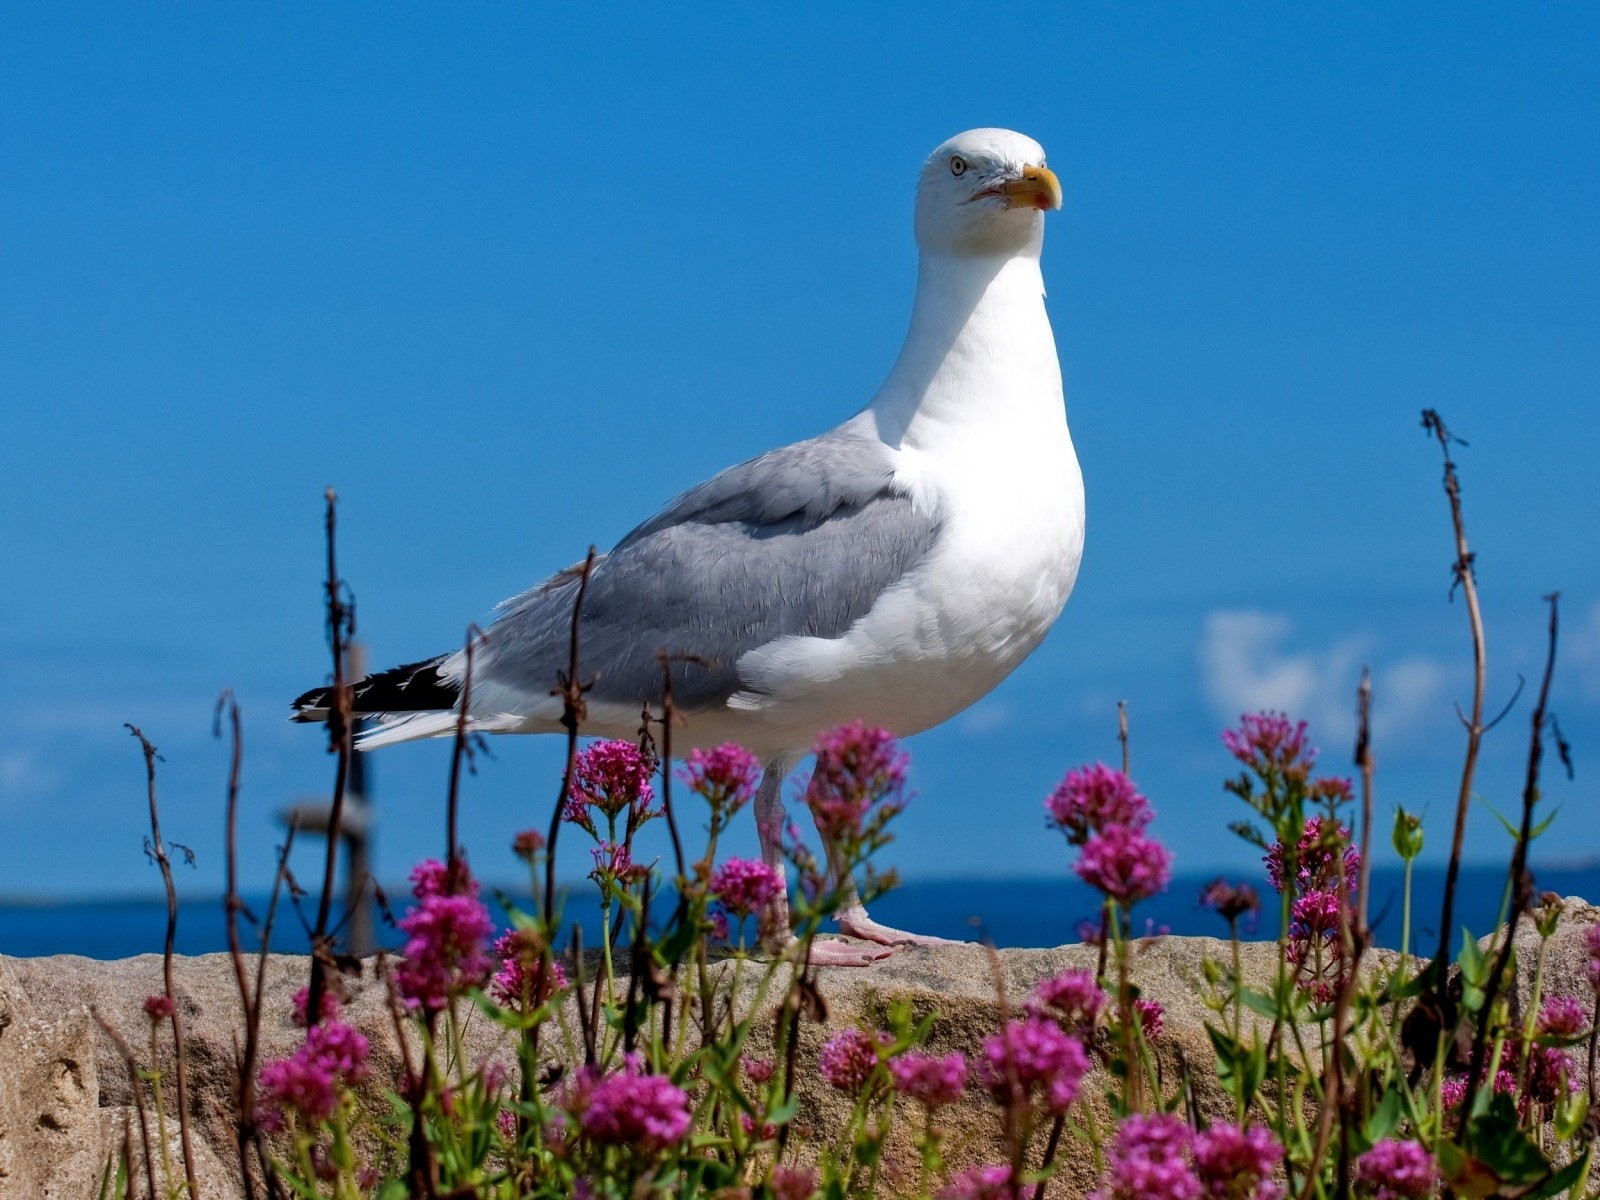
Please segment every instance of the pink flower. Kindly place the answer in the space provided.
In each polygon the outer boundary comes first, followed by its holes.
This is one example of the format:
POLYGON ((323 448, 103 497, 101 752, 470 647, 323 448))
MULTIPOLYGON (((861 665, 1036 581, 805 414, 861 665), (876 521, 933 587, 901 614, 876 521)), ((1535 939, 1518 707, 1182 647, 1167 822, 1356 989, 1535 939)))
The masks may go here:
POLYGON ((1280 775, 1292 781, 1303 782, 1308 779, 1317 751, 1306 744, 1307 724, 1303 721, 1293 724, 1281 713, 1242 714, 1239 729, 1225 731, 1222 735, 1223 743, 1235 758, 1264 778, 1270 775, 1280 775))
POLYGON ((1575 999, 1568 997, 1549 997, 1543 1002, 1538 1019, 1538 1031, 1542 1034, 1563 1037, 1574 1037, 1589 1029, 1589 1018, 1582 1005, 1575 999))
POLYGON ((740 1061, 745 1075, 753 1084, 761 1085, 770 1082, 774 1076, 774 1063, 773 1059, 742 1056, 740 1061))
POLYGON ((1198 1200, 1203 1195, 1201 1184, 1187 1161, 1193 1135, 1188 1125, 1178 1117, 1167 1114, 1134 1114, 1124 1119, 1113 1141, 1099 1188, 1090 1194, 1090 1200, 1198 1200))
POLYGON ((467 895, 475 897, 479 894, 479 885, 467 868, 464 860, 459 860, 453 869, 445 863, 435 859, 426 859, 416 865, 410 873, 413 895, 420 900, 439 895, 467 895))
POLYGON ((545 972, 543 994, 536 997, 544 942, 538 935, 530 930, 511 929, 501 936, 494 945, 494 954, 501 964, 491 980, 488 989, 491 996, 501 1006, 521 1011, 536 1007, 552 996, 567 989, 569 982, 561 963, 553 958, 545 972))
POLYGON ((527 829, 516 834, 512 843, 513 853, 519 858, 531 864, 546 845, 546 837, 537 830, 527 829))
POLYGON ((980 1082, 1001 1104, 1009 1104, 1019 1093, 1026 1098, 1041 1092, 1051 1113, 1063 1113, 1070 1107, 1090 1064, 1081 1042, 1067 1034, 1053 1021, 1034 1015, 1008 1022, 1000 1034, 985 1041, 978 1073, 980 1082))
POLYGON ((1160 1003, 1154 999, 1142 997, 1134 1001, 1134 1011, 1146 1043, 1154 1043, 1161 1037, 1164 1023, 1164 1010, 1160 1003))
POLYGON ((353 1086, 368 1078, 369 1043, 361 1033, 335 1020, 327 1020, 308 1030, 304 1044, 288 1058, 267 1063, 261 1069, 260 1086, 263 1099, 269 1108, 278 1111, 291 1110, 312 1123, 331 1117, 338 1103, 339 1089, 353 1086))
POLYGON ((816 766, 803 796, 823 837, 836 841, 860 837, 867 812, 880 801, 891 812, 902 808, 907 756, 900 751, 892 735, 886 729, 869 727, 859 720, 822 734, 815 746, 816 766))
POLYGON ((602 841, 589 852, 596 866, 590 878, 600 879, 627 880, 633 877, 642 868, 633 863, 628 845, 624 842, 613 843, 608 841, 602 841))
POLYGON ((1166 890, 1170 879, 1171 853, 1158 842, 1127 826, 1112 826, 1091 837, 1083 846, 1074 870, 1084 881, 1127 907, 1166 890))
POLYGON ((1556 1047, 1532 1046, 1529 1052, 1528 1098, 1539 1103, 1550 1104, 1577 1088, 1574 1059, 1568 1051, 1556 1047))
POLYGON ((1366 1186, 1377 1200, 1413 1200, 1430 1195, 1438 1184, 1439 1176, 1432 1156, 1426 1148, 1416 1141, 1389 1139, 1380 1142, 1357 1159, 1356 1174, 1357 1182, 1366 1186))
POLYGON ((958 1052, 942 1058, 917 1052, 908 1052, 890 1060, 889 1067, 897 1089, 901 1094, 919 1102, 930 1111, 957 1102, 966 1085, 967 1068, 964 1056, 958 1052))
POLYGON ((486 908, 477 898, 478 886, 462 862, 452 871, 429 859, 413 871, 414 893, 418 901, 397 923, 410 936, 404 950, 404 960, 395 970, 396 989, 409 1006, 435 1012, 445 1007, 451 998, 486 981, 492 966, 484 946, 494 928, 486 908))
POLYGON ((877 1040, 858 1029, 847 1029, 825 1043, 819 1057, 819 1071, 825 1081, 838 1090, 850 1093, 856 1092, 868 1081, 879 1061, 877 1040))
POLYGON ((1218 1200, 1281 1200, 1285 1190, 1271 1178, 1282 1157, 1282 1146, 1270 1131, 1260 1126, 1252 1126, 1246 1131, 1233 1124, 1217 1124, 1194 1135, 1192 1145, 1194 1165, 1202 1184, 1202 1195, 1218 1200))
POLYGON ((1586 967, 1589 980, 1600 991, 1600 924, 1596 924, 1589 927, 1585 933, 1584 938, 1585 947, 1588 955, 1588 960, 1586 967))
POLYGON ((764 909, 785 890, 783 876, 779 870, 760 861, 730 858, 713 875, 710 886, 715 897, 729 913, 742 918, 764 909))
MULTIPOLYGON (((1359 879, 1360 853, 1350 842, 1350 831, 1331 817, 1316 816, 1306 822, 1295 849, 1295 891, 1301 893, 1318 890, 1338 892, 1339 863, 1343 865, 1347 896, 1353 903, 1359 879)), ((1264 859, 1270 880, 1277 891, 1283 892, 1285 884, 1286 851, 1281 842, 1275 842, 1264 859)))
POLYGON ((1442 1083, 1440 1090, 1441 1106, 1446 1111, 1456 1108, 1461 1104, 1465 1097, 1466 1079, 1460 1076, 1445 1079, 1442 1083))
POLYGON ((1131 780, 1121 772, 1098 763, 1093 766, 1071 770, 1044 803, 1052 821, 1065 832, 1071 844, 1082 845, 1092 835, 1114 826, 1124 826, 1141 831, 1150 823, 1153 814, 1146 798, 1137 792, 1131 780))
POLYGON ((1091 970, 1079 968, 1068 970, 1040 982, 1033 991, 1030 1006, 1036 1011, 1050 1010, 1070 1029, 1080 1029, 1093 1025, 1107 998, 1091 970))
POLYGON ((937 1195, 937 1200, 1012 1200, 1015 1192, 1011 1185, 1011 1167, 1003 1165, 995 1166, 981 1166, 969 1168, 952 1177, 948 1183, 937 1195))
POLYGON ((771 1188, 775 1200, 812 1200, 818 1189, 818 1179, 815 1169, 796 1166, 775 1166, 772 1171, 771 1188))
POLYGON ((758 1126, 754 1117, 748 1113, 739 1113, 740 1124, 745 1133, 761 1141, 770 1141, 777 1137, 779 1130, 779 1124, 772 1122, 763 1122, 758 1126))
POLYGON ((1205 886, 1200 895, 1199 902, 1202 907, 1215 911, 1231 924, 1247 915, 1253 917, 1260 912, 1260 900, 1256 889, 1248 883, 1242 882, 1235 884, 1219 877, 1205 886))
POLYGON ((170 1018, 174 1011, 173 1000, 164 994, 155 994, 147 997, 143 1002, 143 1010, 149 1019, 154 1023, 170 1018))
POLYGON ((1294 901, 1291 909, 1292 917, 1291 935, 1304 938, 1329 936, 1338 932, 1340 926, 1341 908, 1337 894, 1330 891, 1312 891, 1304 894, 1294 901))
POLYGON ((654 1156, 680 1141, 689 1128, 691 1119, 688 1096, 663 1075, 633 1074, 631 1070, 602 1078, 585 1091, 583 1107, 576 1112, 582 1133, 599 1145, 626 1145, 642 1155, 654 1156))
MULTIPOLYGON (((298 1027, 307 1027, 310 987, 305 987, 298 990, 293 997, 292 1023, 298 1027)), ((339 1016, 341 1008, 340 999, 329 988, 324 988, 319 1002, 320 1020, 334 1019, 339 1016)))
POLYGON ((706 800, 716 814, 730 816, 742 808, 754 795, 761 777, 760 761, 752 753, 735 744, 727 743, 710 750, 692 749, 686 759, 680 777, 691 789, 706 800))
POLYGON ((612 820, 625 811, 634 810, 637 819, 643 819, 653 796, 650 780, 654 772, 654 764, 631 741, 605 740, 592 743, 577 755, 569 791, 569 803, 595 807, 612 820))

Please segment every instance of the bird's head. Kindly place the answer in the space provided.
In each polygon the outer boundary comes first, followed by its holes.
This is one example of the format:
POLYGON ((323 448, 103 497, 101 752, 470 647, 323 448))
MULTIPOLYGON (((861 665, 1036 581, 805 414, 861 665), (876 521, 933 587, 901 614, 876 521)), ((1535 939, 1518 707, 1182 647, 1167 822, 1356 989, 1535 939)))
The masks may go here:
POLYGON ((1014 254, 1039 246, 1044 212, 1061 208, 1062 194, 1057 176, 1046 166, 1043 148, 1030 137, 1006 129, 984 128, 961 133, 936 148, 925 163, 920 176, 916 204, 916 237, 922 249, 967 255, 1014 254))

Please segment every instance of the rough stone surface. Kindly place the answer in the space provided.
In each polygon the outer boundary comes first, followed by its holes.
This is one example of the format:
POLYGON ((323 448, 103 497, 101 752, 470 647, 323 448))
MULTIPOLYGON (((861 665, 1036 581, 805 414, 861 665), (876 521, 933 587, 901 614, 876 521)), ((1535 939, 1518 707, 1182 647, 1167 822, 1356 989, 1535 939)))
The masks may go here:
MULTIPOLYGON (((139 1144, 127 1066, 115 1046, 93 1021, 90 1008, 123 1034, 142 1063, 150 1059, 150 1025, 141 1007, 145 997, 161 991, 161 959, 150 954, 111 963, 80 958, 0 959, 0 1197, 93 1196, 100 1174, 128 1131, 139 1144)), ((826 970, 821 984, 830 1012, 826 1025, 804 1024, 800 1049, 801 1105, 795 1129, 805 1144, 823 1142, 848 1121, 847 1102, 818 1079, 813 1064, 824 1041, 845 1026, 879 1027, 891 1000, 906 998, 918 1016, 936 1012, 929 1045, 938 1054, 960 1050, 973 1062, 1002 1020, 1002 1001, 1016 1007, 1039 980, 1072 966, 1093 967, 1096 951, 1086 946, 990 953, 974 945, 906 949, 871 968, 826 970)), ((185 1025, 198 1174, 205 1200, 239 1195, 237 1160, 230 1120, 239 998, 231 963, 223 954, 176 960, 176 990, 185 1025)), ((1147 943, 1138 955, 1134 979, 1166 1009, 1165 1031, 1157 1047, 1163 1081, 1169 1089, 1187 1068, 1200 1109, 1221 1116, 1230 1107, 1215 1078, 1204 1022, 1215 1017, 1205 1003, 1204 960, 1227 961, 1229 946, 1220 940, 1173 937, 1147 943)), ((1582 932, 1600 918, 1600 910, 1575 899, 1545 954, 1544 993, 1590 997, 1582 932)), ((346 1018, 368 1036, 373 1046, 373 1099, 399 1076, 401 1048, 380 985, 357 979, 346 1018)), ((292 1053, 302 1036, 290 1018, 293 993, 306 981, 306 959, 279 956, 267 964, 262 1056, 267 1059, 292 1053)), ((974 1089, 946 1120, 948 1157, 962 1165, 1001 1160, 1000 1125, 993 1107, 974 1089)), ((512 1061, 509 1037, 485 1020, 474 1020, 467 1029, 468 1052, 477 1060, 512 1061)), ((910 1190, 915 1180, 909 1122, 901 1121, 891 1145, 893 1191, 910 1190)), ((1262 987, 1277 971, 1276 947, 1249 943, 1242 948, 1246 981, 1262 987)), ((1090 1185, 1092 1166, 1072 1151, 1051 1196, 1081 1196, 1090 1185)), ((1522 997, 1529 995, 1538 938, 1526 923, 1519 936, 1522 997)), ((166 1086, 171 1160, 180 1173, 173 1088, 166 1086)), ((770 1021, 758 1021, 750 1053, 770 1054, 770 1021)), ((171 1044, 163 1026, 155 1053, 171 1079, 171 1044)), ((754 1004, 758 971, 746 966, 741 1005, 754 1004)), ((1091 1075, 1083 1092, 1094 1101, 1106 1081, 1091 1075)))

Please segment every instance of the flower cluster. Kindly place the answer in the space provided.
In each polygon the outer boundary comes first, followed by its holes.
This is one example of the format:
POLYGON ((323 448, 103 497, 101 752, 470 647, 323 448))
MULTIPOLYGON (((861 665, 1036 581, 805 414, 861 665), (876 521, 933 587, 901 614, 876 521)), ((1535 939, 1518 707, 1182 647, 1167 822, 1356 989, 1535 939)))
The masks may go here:
POLYGON ((814 1168, 778 1165, 773 1168, 770 1186, 774 1200, 810 1200, 818 1190, 817 1172, 814 1168))
POLYGON ((536 829, 527 829, 516 833, 512 843, 512 851, 518 857, 531 866, 546 846, 546 837, 536 829))
POLYGON ((1226 730, 1222 735, 1223 744, 1235 758, 1264 779, 1282 778, 1291 782, 1304 783, 1309 777, 1317 751, 1307 744, 1307 722, 1291 723, 1283 713, 1242 714, 1238 730, 1226 730))
POLYGON ((1197 1200, 1201 1195, 1201 1186, 1188 1160, 1192 1142, 1192 1130, 1182 1119, 1168 1114, 1135 1114, 1126 1118, 1119 1127, 1107 1157, 1107 1167, 1098 1189, 1090 1194, 1092 1200, 1197 1200))
POLYGON ((879 1046, 890 1039, 887 1034, 881 1033, 875 1038, 858 1029, 847 1029, 825 1043, 819 1057, 819 1071, 824 1080, 838 1090, 849 1093, 857 1092, 869 1079, 880 1060, 879 1046))
POLYGON ((964 1056, 957 1052, 943 1058, 918 1052, 908 1052, 890 1060, 889 1067, 896 1089, 900 1094, 918 1102, 931 1111, 956 1102, 967 1085, 967 1064, 964 1056))
POLYGON ((648 874, 648 868, 642 864, 636 864, 632 859, 628 843, 602 840, 589 851, 595 866, 589 876, 604 885, 618 882, 625 883, 638 881, 648 874))
POLYGON ((636 826, 658 814, 648 808, 654 796, 650 781, 655 763, 632 743, 618 739, 593 742, 577 755, 563 813, 564 819, 597 836, 590 809, 598 810, 612 822, 624 812, 629 813, 630 826, 636 826))
POLYGON ((1584 942, 1588 957, 1586 967, 1588 978, 1595 988, 1600 992, 1600 924, 1596 924, 1589 927, 1584 936, 1584 942))
POLYGON ((690 1098, 664 1075, 643 1074, 636 1059, 622 1072, 601 1076, 592 1068, 584 1068, 567 1093, 566 1104, 583 1134, 598 1145, 625 1146, 642 1156, 653 1157, 680 1141, 691 1126, 690 1098))
POLYGON ((1439 1181, 1439 1175, 1433 1157, 1425 1147, 1416 1141, 1389 1139, 1378 1143, 1356 1161, 1356 1179, 1365 1194, 1380 1200, 1418 1200, 1433 1193, 1439 1181))
POLYGON ((1082 846, 1092 835, 1114 827, 1128 827, 1142 831, 1150 822, 1152 815, 1148 800, 1137 792, 1131 780, 1123 773, 1098 763, 1093 766, 1071 770, 1047 799, 1045 805, 1052 822, 1066 833, 1069 843, 1082 846))
POLYGON ((903 807, 907 759, 888 730, 869 726, 858 720, 822 734, 815 746, 816 766, 803 797, 823 838, 838 843, 861 838, 867 812, 881 801, 884 812, 896 812, 903 807))
POLYGON ((716 900, 727 913, 742 918, 761 911, 784 891, 784 879, 780 870, 761 861, 730 858, 713 874, 710 889, 716 900))
POLYGON ((529 930, 511 929, 501 936, 494 945, 494 955, 500 964, 489 985, 490 996, 500 1005, 520 1011, 528 1011, 569 987, 569 982, 562 964, 553 959, 546 970, 543 989, 539 989, 539 975, 544 946, 542 937, 529 930))
POLYGON ((1306 821, 1292 849, 1279 840, 1270 848, 1264 859, 1272 885, 1281 893, 1287 889, 1293 898, 1286 955, 1297 968, 1297 985, 1322 1005, 1331 1002, 1347 980, 1346 945, 1340 931, 1353 920, 1360 869, 1360 852, 1350 844, 1350 831, 1332 816, 1317 816, 1306 821))
POLYGON ((1041 1095, 1048 1110, 1059 1115, 1070 1107, 1091 1064, 1081 1042, 1063 1031, 1054 1021, 1034 1015, 1008 1022, 999 1035, 986 1040, 978 1070, 979 1082, 1002 1104, 1041 1095))
POLYGON ((1108 998, 1097 982, 1093 971, 1084 968, 1070 969, 1040 982, 1035 988, 1029 1000, 1029 1007, 1035 1012, 1046 1012, 1057 1019, 1070 1031, 1081 1032, 1093 1026, 1108 998))
POLYGON ((1162 844, 1130 826, 1111 826, 1092 837, 1084 844, 1074 870, 1082 880, 1127 908, 1140 901, 1165 891, 1170 881, 1172 855, 1162 844))
POLYGON ((1020 1193, 1012 1185, 1012 1174, 1010 1166, 981 1166, 969 1168, 954 1176, 937 1195, 937 1200, 1011 1200, 1020 1193))
POLYGON ((686 759, 680 777, 691 789, 707 801, 716 817, 729 817, 745 806, 754 795, 761 777, 761 770, 757 757, 738 745, 729 743, 708 750, 692 749, 686 759))
POLYGON ((143 1011, 152 1023, 158 1023, 171 1017, 174 1011, 174 1004, 171 998, 163 993, 147 996, 142 1005, 143 1011))
POLYGON ((1559 1037, 1576 1037, 1589 1029, 1589 1017, 1583 1006, 1575 998, 1551 996, 1545 999, 1541 1007, 1537 1022, 1537 1030, 1541 1034, 1559 1037))
POLYGON ((1264 859, 1270 881, 1280 893, 1285 890, 1288 860, 1292 859, 1294 892, 1301 895, 1319 891, 1338 891, 1340 865, 1344 871, 1346 896, 1354 899, 1359 878, 1360 853, 1351 843, 1350 831, 1333 817, 1316 816, 1307 821, 1292 853, 1281 842, 1275 842, 1264 859))
POLYGON ((1111 1145, 1106 1170, 1091 1200, 1281 1200, 1285 1189, 1271 1178, 1283 1148, 1269 1130, 1258 1126, 1247 1128, 1220 1123, 1196 1134, 1181 1118, 1168 1114, 1134 1114, 1123 1120, 1111 1145))
POLYGON ((361 1033, 335 1020, 325 1020, 308 1030, 304 1044, 290 1057, 264 1064, 259 1075, 260 1091, 268 1112, 277 1117, 291 1111, 307 1122, 315 1123, 330 1118, 339 1104, 340 1089, 354 1086, 367 1078, 369 1043, 361 1033))
POLYGON ((1192 1150, 1196 1172, 1202 1183, 1202 1195, 1220 1200, 1280 1200, 1285 1189, 1272 1179, 1275 1166, 1282 1160, 1283 1148, 1270 1131, 1257 1125, 1244 1130, 1235 1125, 1219 1123, 1194 1135, 1192 1150))
MULTIPOLYGON (((309 1024, 310 987, 303 987, 296 992, 292 1001, 292 1021, 294 1025, 304 1028, 309 1024)), ((337 1018, 342 1006, 339 998, 330 988, 324 988, 319 1001, 319 1021, 337 1018)))
POLYGON ((1216 912, 1231 924, 1245 917, 1251 918, 1251 929, 1254 918, 1260 911, 1260 900, 1256 889, 1247 882, 1231 883, 1220 876, 1206 885, 1200 893, 1199 906, 1216 912))
POLYGON ((403 961, 395 970, 395 987, 408 1006, 430 1012, 440 1011, 465 990, 485 983, 493 964, 484 947, 494 928, 487 910, 478 897, 478 885, 461 861, 450 867, 435 860, 427 860, 412 871, 413 893, 417 901, 397 923, 408 936, 403 961))

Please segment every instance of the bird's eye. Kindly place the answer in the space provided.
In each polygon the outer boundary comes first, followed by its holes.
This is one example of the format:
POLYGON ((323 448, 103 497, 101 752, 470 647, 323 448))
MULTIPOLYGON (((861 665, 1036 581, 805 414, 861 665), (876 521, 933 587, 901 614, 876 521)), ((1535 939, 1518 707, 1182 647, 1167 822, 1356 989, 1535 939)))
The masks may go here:
POLYGON ((959 156, 953 156, 950 160, 950 169, 953 176, 960 177, 968 170, 969 165, 966 160, 959 156))

